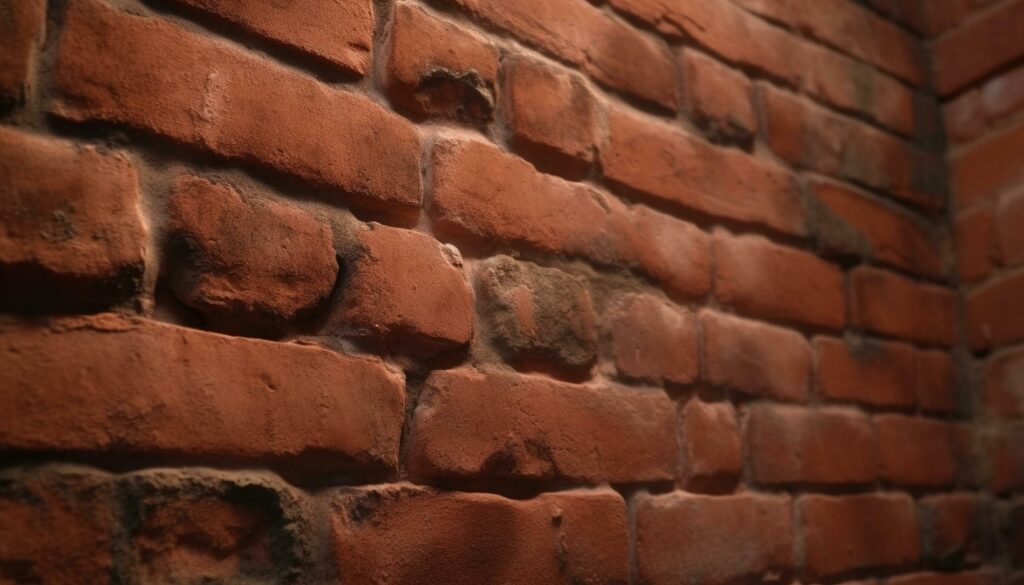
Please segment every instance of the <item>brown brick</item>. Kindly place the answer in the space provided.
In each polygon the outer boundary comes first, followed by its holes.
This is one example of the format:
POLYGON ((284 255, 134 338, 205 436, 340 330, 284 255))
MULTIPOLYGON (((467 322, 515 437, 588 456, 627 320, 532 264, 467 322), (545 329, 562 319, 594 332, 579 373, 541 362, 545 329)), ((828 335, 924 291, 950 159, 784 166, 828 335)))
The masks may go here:
POLYGON ((1013 194, 1003 197, 996 208, 995 213, 999 243, 1000 257, 1005 266, 1016 266, 1024 263, 1024 213, 1024 190, 1019 190, 1013 194))
POLYGON ((735 143, 749 149, 756 131, 756 121, 752 103, 752 93, 750 81, 740 73, 706 56, 692 50, 684 50, 681 58, 683 74, 683 105, 696 124, 712 142, 735 143))
POLYGON ((0 30, 4 31, 0 39, 0 106, 7 106, 21 102, 29 85, 32 72, 35 66, 35 51, 42 37, 46 3, 41 0, 19 0, 6 5, 4 13, 0 17, 0 30))
POLYGON ((360 251, 349 263, 346 283, 340 292, 341 302, 330 318, 329 328, 369 341, 376 341, 402 353, 429 355, 457 348, 468 343, 473 334, 474 314, 474 297, 463 270, 461 258, 457 251, 438 242, 426 234, 372 223, 357 235, 360 251))
POLYGON ((793 535, 791 501, 788 497, 759 495, 705 496, 674 492, 643 498, 636 507, 636 559, 640 582, 655 585, 686 583, 719 585, 758 580, 764 574, 787 575, 793 567, 793 535))
POLYGON ((983 208, 970 211, 958 216, 954 224, 955 242, 955 255, 961 279, 967 282, 976 282, 984 279, 991 273, 994 264, 998 257, 994 219, 991 210, 983 208))
POLYGON ((745 446, 752 479, 757 483, 770 485, 787 484, 809 485, 870 484, 875 481, 877 470, 877 451, 874 431, 867 416, 855 410, 838 408, 809 409, 801 407, 765 404, 752 405, 745 420, 745 446))
POLYGON ((956 204, 959 209, 965 209, 980 202, 991 201, 1003 190, 1020 184, 1024 177, 1024 172, 1020 164, 1020 152, 1024 151, 1024 124, 1019 124, 1012 128, 997 134, 974 146, 965 152, 952 157, 949 164, 950 169, 951 187, 956 204))
POLYGON ((760 236, 732 236, 720 231, 715 237, 713 246, 716 269, 714 287, 716 296, 721 302, 749 315, 784 322, 794 322, 840 330, 846 323, 843 275, 839 268, 807 252, 775 244, 760 236))
POLYGON ((984 389, 982 397, 982 404, 989 413, 1008 418, 1024 417, 1024 349, 1014 349, 989 358, 984 367, 984 389))
POLYGON ((230 186, 187 175, 177 179, 169 205, 169 233, 174 251, 170 260, 171 286, 178 299, 201 312, 215 329, 235 332, 280 333, 284 326, 310 314, 331 295, 339 270, 329 226, 292 205, 246 197, 230 186))
POLYGON ((888 579, 887 583, 894 585, 994 585, 1000 582, 994 573, 979 571, 973 572, 948 573, 930 572, 925 572, 902 575, 888 579))
POLYGON ((385 89, 390 101, 399 109, 418 119, 439 117, 475 124, 483 124, 490 120, 494 111, 498 66, 498 51, 490 42, 450 22, 432 16, 416 5, 400 3, 394 7, 387 57, 385 89))
POLYGON ((804 539, 804 571, 807 579, 831 579, 859 570, 903 567, 915 563, 921 556, 916 515, 913 500, 906 494, 865 494, 848 496, 805 495, 796 500, 804 539))
POLYGON ((818 337, 813 341, 817 359, 818 392, 825 398, 836 401, 850 401, 884 407, 912 408, 917 398, 917 376, 914 350, 908 344, 872 341, 853 343, 838 339, 818 337))
POLYGON ((0 332, 0 388, 6 408, 0 428, 0 445, 10 451, 177 457, 201 461, 257 461, 298 472, 377 471, 396 467, 404 409, 403 376, 389 372, 380 360, 340 355, 315 347, 227 337, 108 313, 98 316, 54 319, 45 327, 7 325, 0 332), (32 361, 15 357, 32 354, 32 361))
POLYGON ((946 565, 967 562, 975 562, 979 560, 979 543, 976 538, 980 513, 978 497, 972 493, 957 493, 930 496, 922 499, 920 504, 927 527, 925 534, 925 546, 930 559, 946 565))
POLYGON ((281 66, 189 32, 166 21, 119 12, 95 0, 73 0, 69 3, 59 46, 55 79, 55 100, 49 105, 52 112, 69 120, 112 122, 147 131, 233 160, 260 164, 345 194, 338 199, 384 212, 408 222, 418 214, 422 191, 419 169, 420 149, 414 126, 363 97, 334 89, 281 66), (153 76, 153 70, 175 71, 174 75, 153 76))
POLYGON ((896 274, 868 267, 860 267, 853 271, 851 277, 851 322, 854 326, 904 339, 948 347, 953 344, 955 333, 955 293, 946 287, 916 282, 896 274))
POLYGON ((811 367, 811 355, 808 342, 797 332, 705 310, 699 314, 703 338, 705 377, 710 383, 752 396, 799 402, 806 399, 811 367))
POLYGON ((878 435, 881 479, 902 486, 939 488, 952 485, 956 479, 957 471, 953 429, 948 423, 925 418, 896 415, 880 415, 875 417, 875 424, 878 435))
POLYGON ((971 292, 967 297, 966 323, 969 346, 975 350, 1001 347, 1024 340, 1024 312, 1007 310, 1008 307, 1013 307, 1024 295, 1024 273, 1017 273, 986 284, 981 288, 971 292))
POLYGON ((562 479, 591 482, 632 482, 666 480, 674 477, 676 452, 674 406, 666 395, 656 391, 603 388, 566 384, 535 376, 479 372, 469 369, 434 371, 426 381, 409 433, 408 471, 416 478, 562 479))
POLYGON ((688 491, 732 491, 742 471, 742 449, 738 422, 734 406, 728 402, 706 403, 695 397, 690 399, 682 409, 680 420, 680 440, 685 474, 684 483, 688 491))
POLYGON ((510 499, 487 493, 438 492, 409 484, 341 489, 332 498, 333 549, 347 579, 382 585, 412 583, 427 585, 472 585, 491 582, 512 585, 571 583, 590 585, 627 582, 629 573, 626 507, 620 496, 612 490, 573 490, 542 494, 528 500, 510 499))
POLYGON ((1016 41, 1024 36, 1024 4, 1017 2, 1009 2, 997 10, 988 13, 939 40, 932 48, 936 88, 941 95, 949 95, 1024 55, 1024 45, 1016 41))
POLYGON ((988 461, 988 485, 992 491, 998 494, 1004 494, 1024 488, 1024 451, 1020 447, 1024 442, 1024 422, 1020 420, 998 426, 992 425, 988 439, 983 445, 985 451, 981 454, 988 461))
POLYGON ((614 361, 619 374, 627 378, 687 385, 697 378, 699 371, 698 333, 695 318, 693 314, 649 295, 630 294, 624 296, 603 320, 608 324, 613 350, 614 361))
POLYGON ((923 411, 938 413, 956 413, 959 409, 959 399, 956 386, 954 366, 950 354, 944 351, 936 350, 916 352, 915 361, 916 392, 918 405, 923 411))
POLYGON ((98 148, 0 127, 0 262, 0 307, 95 310, 128 300, 139 291, 145 263, 147 231, 142 218, 136 170, 130 159, 122 153, 101 152, 98 148))

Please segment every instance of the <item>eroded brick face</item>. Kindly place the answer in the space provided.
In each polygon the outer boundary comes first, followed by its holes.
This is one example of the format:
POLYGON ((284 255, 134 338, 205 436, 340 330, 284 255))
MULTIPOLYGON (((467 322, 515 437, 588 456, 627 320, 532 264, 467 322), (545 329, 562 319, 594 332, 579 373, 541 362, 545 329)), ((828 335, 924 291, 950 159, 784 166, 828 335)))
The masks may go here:
POLYGON ((0 0, 0 583, 22 585, 133 584, 616 585, 1020 585, 1024 567, 1024 0, 0 0))

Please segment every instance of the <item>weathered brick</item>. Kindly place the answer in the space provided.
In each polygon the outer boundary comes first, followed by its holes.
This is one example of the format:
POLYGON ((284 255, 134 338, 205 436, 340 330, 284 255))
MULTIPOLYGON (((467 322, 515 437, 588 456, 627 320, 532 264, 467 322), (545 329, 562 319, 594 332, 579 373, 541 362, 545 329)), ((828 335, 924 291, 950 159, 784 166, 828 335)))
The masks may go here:
POLYGON ((941 276, 945 270, 940 244, 933 229, 920 219, 854 188, 841 183, 824 179, 811 179, 810 189, 818 204, 815 228, 819 239, 828 248, 842 253, 855 254, 903 269, 930 276, 941 276))
POLYGON ((334 286, 339 270, 329 226, 296 207, 274 201, 243 197, 235 188, 186 174, 176 181, 169 204, 169 233, 172 249, 170 261, 170 286, 179 300, 201 312, 213 327, 222 331, 279 334, 286 325, 308 315, 326 300, 334 286))
POLYGON ((1010 1, 1003 6, 960 28, 935 43, 931 50, 935 73, 934 81, 937 91, 942 95, 949 95, 1024 55, 1024 45, 1016 41, 1024 36, 1024 4, 1010 1))
POLYGON ((979 527, 979 506, 978 497, 972 493, 956 493, 930 496, 922 499, 920 503, 922 512, 925 548, 929 558, 944 565, 979 561, 979 544, 977 534, 979 527))
POLYGON ((1004 494, 1024 488, 1024 451, 1020 447, 1024 442, 1024 422, 1020 420, 998 426, 994 425, 989 429, 989 435, 983 445, 985 451, 981 454, 988 461, 988 487, 997 494, 1004 494))
POLYGON ((631 294, 623 296, 604 318, 610 333, 614 361, 619 374, 627 378, 681 384, 691 383, 697 378, 699 371, 698 332, 694 315, 657 298, 648 295, 631 294))
POLYGON ((506 256, 500 256, 477 268, 477 286, 484 308, 483 315, 491 339, 509 362, 528 368, 539 363, 577 371, 589 368, 597 356, 597 322, 590 293, 582 279, 554 268, 542 267, 532 263, 516 261, 506 256))
POLYGON ((404 353, 429 355, 457 348, 468 343, 473 334, 474 312, 474 297, 463 270, 461 256, 454 248, 444 246, 426 234, 373 223, 356 235, 360 250, 348 264, 346 282, 340 292, 341 301, 330 317, 329 328, 367 341, 382 343, 395 350, 404 353))
POLYGON ((966 319, 968 343, 972 349, 977 350, 1000 347, 1024 340, 1024 312, 1006 310, 1015 305, 1024 294, 1024 273, 1020 272, 986 284, 982 287, 968 294, 966 304, 966 319))
POLYGON ((82 469, 53 467, 30 470, 14 468, 0 473, 0 526, 0 578, 12 584, 29 583, 106 583, 112 580, 114 542, 117 522, 117 515, 112 482, 106 475, 82 469))
POLYGON ((880 475, 883 480, 902 486, 939 488, 949 486, 956 480, 957 472, 953 428, 947 423, 931 419, 898 415, 879 415, 874 418, 879 444, 880 475))
POLYGON ((827 399, 837 401, 850 401, 884 407, 912 408, 917 400, 917 374, 914 349, 906 344, 866 340, 854 343, 839 339, 819 337, 814 340, 814 346, 817 357, 817 384, 820 395, 827 399))
POLYGON ((722 303, 736 308, 739 312, 757 317, 786 322, 796 322, 833 329, 841 329, 846 323, 843 275, 839 268, 807 252, 773 243, 760 236, 733 236, 720 232, 715 235, 713 246, 716 269, 714 287, 716 296, 722 303))
POLYGON ((960 400, 957 392, 954 367, 950 354, 944 351, 936 350, 915 352, 915 369, 917 402, 922 411, 940 413, 956 413, 960 405, 960 400))
POLYGON ((507 108, 507 121, 514 149, 541 170, 572 178, 579 178, 585 175, 593 164, 598 118, 598 105, 581 78, 574 74, 554 68, 534 59, 522 57, 506 60, 504 100, 507 108))
POLYGON ((664 480, 674 477, 676 452, 674 406, 665 393, 653 391, 603 388, 562 383, 535 376, 478 372, 467 368, 433 372, 427 379, 409 431, 408 471, 416 478, 478 478, 565 479, 592 482, 630 482, 664 480))
POLYGON ((950 162, 950 174, 952 191, 958 209, 965 209, 977 203, 993 200, 1003 189, 1017 187, 1024 179, 1024 170, 1020 164, 1020 152, 1024 151, 1024 124, 1019 124, 1012 128, 997 134, 953 158, 950 162))
POLYGON ((206 461, 258 461, 296 472, 378 471, 396 467, 404 409, 403 376, 389 372, 380 360, 340 355, 315 347, 227 337, 108 313, 98 316, 54 319, 46 327, 7 324, 0 332, 0 393, 6 408, 0 426, 0 445, 8 451, 154 456, 206 461))
POLYGON ((792 570, 794 541, 790 497, 757 495, 705 496, 674 492, 640 499, 636 512, 636 558, 639 582, 654 585, 689 583, 720 585, 757 580, 765 574, 786 575, 792 570))
POLYGON ((103 152, 96 148, 7 128, 0 129, 0 307, 94 310, 128 300, 139 291, 145 263, 147 230, 143 222, 136 170, 131 160, 121 152, 103 152))
POLYGON ((584 0, 567 0, 553 4, 544 0, 532 0, 510 3, 499 0, 444 0, 449 4, 456 4, 475 17, 507 31, 526 42, 557 58, 579 66, 598 82, 632 97, 675 110, 677 97, 672 56, 666 47, 617 19, 612 18, 584 0))
POLYGON ((1024 264, 1024 217, 1024 190, 1020 190, 1010 195, 1002 197, 995 210, 1000 256, 1001 261, 1007 266, 1013 266, 1024 264))
POLYGON ((713 384, 751 396, 798 402, 806 400, 811 368, 811 354, 809 345, 800 333, 703 309, 699 316, 702 333, 706 381, 713 384))
POLYGON ((922 343, 946 346, 952 345, 955 336, 956 294, 948 288, 930 284, 919 283, 902 276, 870 267, 860 267, 853 271, 851 277, 851 324, 872 331, 922 343))
POLYGON ((966 282, 976 282, 984 279, 991 273, 994 264, 998 258, 994 220, 992 211, 986 208, 982 208, 969 211, 958 216, 954 224, 956 260, 960 277, 966 282))
POLYGON ((793 185, 792 177, 782 167, 760 160, 738 150, 710 145, 679 129, 613 108, 609 113, 609 140, 601 151, 601 163, 605 177, 621 189, 638 192, 672 205, 741 222, 760 224, 785 233, 800 235, 806 233, 806 213, 793 185), (717 172, 723 168, 731 169, 729 173, 717 172))
POLYGON ((680 61, 683 73, 683 105, 697 126, 714 142, 735 143, 747 149, 751 148, 756 127, 756 120, 753 108, 751 82, 737 71, 693 50, 684 50, 680 61))
POLYGON ((745 421, 745 447, 752 479, 757 483, 770 485, 787 484, 807 485, 870 484, 875 481, 877 472, 877 451, 874 431, 867 416, 852 409, 831 408, 813 409, 784 405, 756 404, 751 406, 745 421))
POLYGON ((984 367, 984 387, 982 399, 982 405, 987 409, 989 413, 1008 418, 1012 418, 1024 416, 1024 349, 1014 349, 989 358, 984 367))
POLYGON ((3 34, 0 38, 0 106, 7 106, 18 103, 24 98, 35 63, 34 53, 37 45, 42 38, 43 23, 45 14, 45 3, 41 0, 20 0, 7 5, 4 12, 0 17, 0 30, 3 34))
POLYGON ((218 19, 236 24, 249 33, 265 38, 321 60, 346 72, 361 76, 368 72, 373 41, 374 13, 372 0, 348 0, 344 2, 334 2, 327 0, 300 0, 286 4, 253 0, 171 0, 176 3, 201 11, 218 19))
POLYGON ((862 569, 896 568, 916 563, 921 555, 914 501, 907 494, 886 494, 882 493, 845 496, 804 495, 796 501, 803 535, 804 555, 804 572, 807 579, 830 579, 862 569))
POLYGON ((994 574, 980 571, 972 572, 950 573, 928 572, 915 573, 897 576, 887 580, 887 583, 894 585, 994 585, 999 582, 994 574))
POLYGON ((616 228, 621 234, 622 249, 621 256, 660 283, 668 294, 688 300, 706 296, 711 290, 711 237, 692 224, 642 206, 634 206, 616 228))
POLYGON ((965 142, 975 139, 987 131, 988 122, 981 98, 981 92, 976 89, 967 92, 943 105, 943 119, 947 137, 953 143, 965 142))
POLYGON ((419 140, 414 126, 363 97, 335 89, 305 76, 214 40, 204 38, 162 20, 122 13, 95 0, 74 0, 69 2, 59 45, 55 75, 55 98, 49 110, 68 120, 113 122, 146 131, 237 161, 262 164, 320 186, 341 191, 340 200, 377 210, 408 222, 417 215, 422 193, 419 140), (174 71, 175 75, 153 75, 153 70, 174 71))
POLYGON ((332 497, 333 549, 348 581, 387 584, 419 583, 425 585, 499 583, 511 585, 574 583, 593 585, 628 582, 628 541, 625 504, 617 493, 608 489, 559 491, 521 500, 483 493, 438 492, 408 483, 376 487, 350 488, 337 491, 332 497))
POLYGON ((991 124, 995 126, 1003 120, 1024 110, 1024 67, 1018 67, 1010 71, 987 81, 981 89, 981 102, 984 108, 986 116, 991 124))
POLYGON ((978 88, 970 90, 947 103, 944 107, 944 116, 948 136, 955 142, 968 142, 978 138, 988 132, 999 129, 1001 124, 1024 110, 1024 67, 1017 68, 989 80, 978 88))
POLYGON ((732 404, 727 402, 707 403, 692 397, 681 410, 680 423, 680 440, 685 474, 684 483, 688 491, 731 491, 742 471, 742 448, 736 412, 732 404))
POLYGON ((474 124, 483 124, 490 120, 494 111, 498 66, 498 51, 490 42, 452 23, 433 16, 416 5, 400 3, 394 6, 387 57, 385 89, 391 102, 399 109, 418 119, 441 117, 474 124))

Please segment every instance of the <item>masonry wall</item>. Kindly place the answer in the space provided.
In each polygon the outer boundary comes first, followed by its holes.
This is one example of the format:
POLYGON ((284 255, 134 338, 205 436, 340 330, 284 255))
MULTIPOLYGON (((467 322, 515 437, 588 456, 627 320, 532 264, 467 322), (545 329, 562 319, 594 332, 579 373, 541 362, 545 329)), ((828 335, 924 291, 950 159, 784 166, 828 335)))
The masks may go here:
POLYGON ((894 585, 1000 585, 1024 582, 1024 1, 766 0, 291 0, 0 0, 0 583, 702 584, 883 582, 894 585))

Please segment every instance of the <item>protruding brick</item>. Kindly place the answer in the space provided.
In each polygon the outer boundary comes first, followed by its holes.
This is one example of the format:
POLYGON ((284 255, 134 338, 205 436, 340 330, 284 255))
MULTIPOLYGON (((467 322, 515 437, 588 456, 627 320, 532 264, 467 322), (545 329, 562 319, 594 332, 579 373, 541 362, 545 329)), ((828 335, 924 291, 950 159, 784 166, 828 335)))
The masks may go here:
POLYGON ((1001 347, 1024 340, 1024 311, 1008 311, 1006 307, 1013 307, 1024 295, 1024 272, 1020 272, 989 283, 967 295, 966 308, 966 322, 969 347, 975 350, 1001 347))
POLYGON ((368 72, 373 42, 374 12, 372 0, 348 0, 341 2, 326 0, 300 0, 286 4, 277 2, 263 2, 258 0, 172 0, 178 3, 233 23, 248 32, 317 58, 346 72, 361 76, 368 72))
POLYGON ((484 124, 492 118, 495 104, 496 81, 498 74, 498 51, 490 42, 452 23, 433 16, 415 4, 399 3, 394 7, 386 69, 385 89, 390 100, 399 109, 417 118, 441 117, 473 124, 484 124))
POLYGON ((527 262, 518 262, 507 256, 500 256, 478 268, 477 285, 481 295, 490 338, 509 361, 528 368, 539 363, 576 371, 590 367, 597 354, 597 325, 592 300, 583 280, 557 269, 543 267, 527 262))
POLYGON ((989 413, 1008 418, 1024 417, 1024 349, 1016 349, 1000 354, 989 359, 983 370, 984 386, 984 392, 982 398, 982 404, 989 413))
POLYGON ((970 211, 959 216, 954 223, 955 245, 955 255, 961 279, 966 282, 975 282, 985 279, 991 272, 998 257, 994 219, 991 210, 982 208, 970 211))
POLYGON ((799 333, 781 328, 705 310, 699 315, 703 339, 706 380, 713 384, 752 396, 799 402, 806 398, 811 367, 811 354, 809 344, 799 333))
POLYGON ((563 479, 592 482, 634 482, 672 479, 675 469, 675 415, 672 403, 664 393, 647 390, 612 389, 566 384, 535 376, 479 372, 466 369, 434 371, 426 381, 409 433, 408 470, 417 478, 482 478, 563 479))
POLYGON ((331 317, 330 328, 370 341, 382 343, 395 350, 405 353, 428 355, 457 348, 468 343, 473 334, 474 312, 474 297, 463 270, 461 257, 456 249, 441 244, 426 234, 373 223, 358 234, 359 251, 351 263, 346 283, 340 292, 341 303, 331 317))
POLYGON ((941 95, 949 95, 1024 55, 1024 45, 1016 41, 1024 36, 1024 3, 1010 2, 974 21, 964 25, 936 43, 933 48, 933 60, 935 71, 935 87, 941 95))
POLYGON ((237 190, 225 184, 216 184, 194 176, 183 176, 176 182, 169 205, 169 229, 172 251, 170 260, 171 287, 179 300, 203 313, 215 329, 270 334, 280 333, 284 326, 308 315, 326 300, 334 286, 339 270, 329 226, 298 208, 274 201, 243 198, 237 190))
POLYGON ((957 493, 930 496, 922 499, 920 503, 923 516, 925 547, 930 559, 945 566, 978 561, 980 550, 977 536, 980 526, 979 517, 980 509, 978 498, 974 493, 957 493))
POLYGON ((494 494, 438 492, 406 483, 388 486, 342 489, 332 497, 334 552, 348 580, 378 584, 473 585, 492 582, 513 585, 568 583, 591 585, 627 582, 629 574, 626 506, 618 494, 610 490, 574 490, 543 494, 527 500, 507 499, 494 494))
POLYGON ((580 77, 568 72, 556 69, 534 59, 519 57, 506 61, 504 97, 507 109, 507 120, 514 149, 543 171, 573 178, 583 177, 593 164, 596 139, 598 108, 595 100, 580 77))
POLYGON ((257 461, 296 472, 378 472, 396 467, 404 412, 403 376, 389 372, 380 360, 340 355, 315 347, 229 337, 105 313, 99 316, 54 319, 45 327, 9 324, 0 330, 0 397, 5 405, 0 426, 0 444, 7 451, 174 457, 202 461, 257 461))
POLYGON ((606 178, 619 188, 639 192, 671 205, 741 222, 763 225, 784 233, 800 235, 806 233, 806 213, 794 187, 791 175, 780 166, 766 162, 735 149, 713 146, 677 128, 614 108, 609 113, 609 138, 601 153, 602 169, 606 178), (714 169, 730 168, 727 174, 714 169))
POLYGON ((733 143, 749 149, 756 131, 756 121, 752 103, 752 91, 750 81, 739 72, 719 63, 713 59, 692 50, 685 50, 682 54, 683 86, 683 104, 696 125, 714 142, 733 143))
POLYGON ((603 318, 609 323, 615 364, 619 374, 628 378, 682 384, 692 383, 699 373, 698 336, 696 322, 692 313, 682 310, 656 298, 647 295, 631 294, 622 298, 612 312, 603 318))
POLYGON ((319 186, 343 192, 343 201, 380 211, 408 223, 418 214, 422 191, 419 166, 420 144, 414 126, 364 97, 332 88, 311 78, 215 40, 194 34, 161 19, 137 16, 115 10, 96 0, 72 0, 68 5, 60 40, 55 73, 55 98, 49 110, 69 120, 112 122, 147 131, 233 160, 261 164, 319 186), (175 75, 153 75, 153 70, 174 71, 175 75))
POLYGON ((950 288, 915 282, 903 276, 869 267, 860 267, 853 271, 851 277, 852 298, 851 303, 851 324, 875 332, 927 344, 950 346, 954 342, 956 313, 955 309, 956 295, 950 288))
POLYGON ((1016 266, 1024 263, 1024 213, 1024 190, 1020 190, 1010 195, 1002 198, 995 211, 1001 261, 1007 266, 1016 266))
POLYGON ((911 408, 916 402, 917 381, 914 349, 907 344, 882 342, 868 340, 856 343, 839 339, 818 337, 813 341, 817 359, 818 391, 824 398, 836 401, 850 401, 885 407, 911 408))
POLYGON ((771 485, 786 484, 807 485, 872 484, 877 475, 877 459, 875 435, 867 416, 851 409, 832 408, 812 409, 783 405, 757 404, 750 407, 745 423, 745 446, 752 479, 758 483, 771 485))
POLYGON ((931 419, 898 415, 879 415, 874 418, 880 447, 879 451, 880 473, 883 480, 902 486, 939 488, 951 485, 956 480, 957 470, 953 429, 948 423, 931 419))
POLYGON ((105 475, 81 469, 42 468, 30 471, 14 468, 0 474, 0 562, 0 577, 11 583, 106 583, 112 581, 117 515, 112 482, 105 475))
POLYGON ((34 52, 42 37, 45 8, 45 3, 41 0, 21 0, 8 4, 0 18, 0 30, 4 31, 0 39, 0 108, 19 103, 24 97, 35 62, 34 52))
POLYGON ((714 256, 716 267, 714 288, 717 298, 725 304, 736 308, 739 312, 762 318, 786 322, 794 322, 840 330, 846 323, 843 274, 839 268, 807 252, 775 244, 760 236, 732 236, 723 232, 716 234, 714 241, 714 256))
POLYGON ((703 496, 674 492, 645 498, 638 503, 636 514, 636 559, 640 582, 655 585, 690 583, 720 585, 757 580, 766 574, 788 575, 793 567, 793 534, 791 501, 788 497, 755 495, 703 496))
POLYGON ((97 148, 0 127, 0 307, 94 310, 128 300, 140 289, 145 260, 147 230, 143 223, 136 171, 130 159, 123 154, 102 152, 97 148))
POLYGON ((689 491, 729 491, 736 483, 742 470, 742 449, 737 416, 733 405, 727 402, 715 403, 706 403, 697 398, 691 398, 682 409, 680 424, 680 441, 685 473, 684 484, 689 491))
POLYGON ((917 562, 921 555, 917 520, 913 500, 906 494, 865 494, 839 497, 819 495, 803 495, 796 501, 803 535, 804 557, 804 572, 807 579, 832 579, 859 570, 903 567, 917 562))

